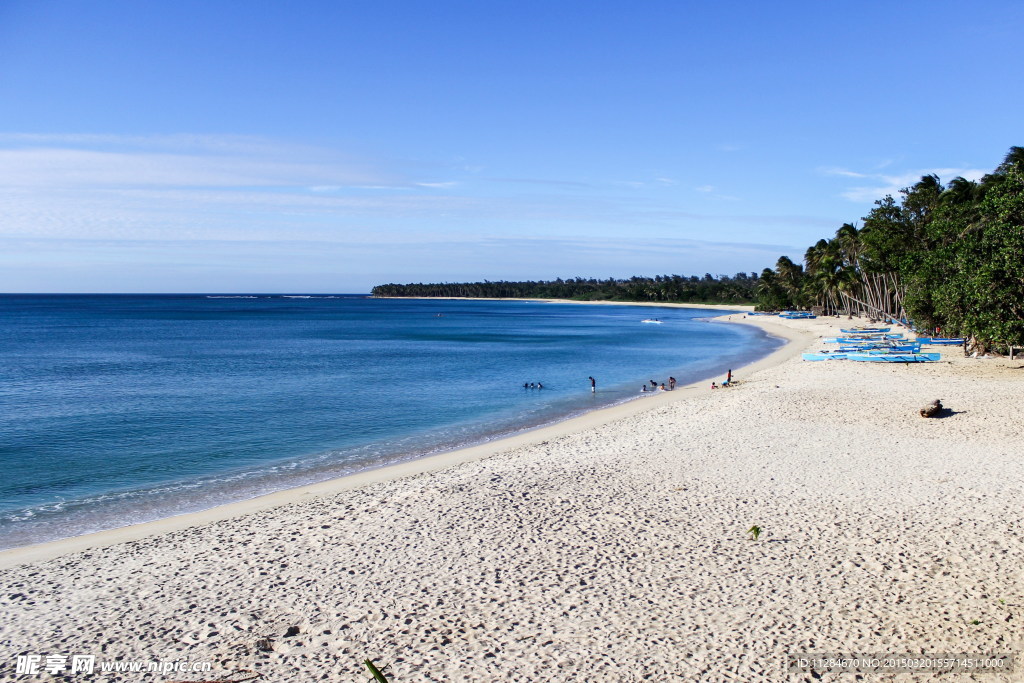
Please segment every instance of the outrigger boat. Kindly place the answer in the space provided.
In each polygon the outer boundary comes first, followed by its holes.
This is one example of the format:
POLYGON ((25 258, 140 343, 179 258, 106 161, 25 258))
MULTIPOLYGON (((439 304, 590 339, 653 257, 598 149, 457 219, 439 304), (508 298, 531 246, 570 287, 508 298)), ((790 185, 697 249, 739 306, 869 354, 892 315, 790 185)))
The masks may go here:
POLYGON ((894 333, 892 334, 884 334, 868 336, 850 337, 833 337, 824 339, 824 343, 840 343, 838 344, 849 343, 878 342, 888 340, 894 340, 903 339, 903 333, 894 333))
POLYGON ((802 354, 802 360, 806 361, 845 360, 847 355, 845 352, 833 351, 822 351, 816 353, 810 352, 802 354))
POLYGON ((881 345, 867 344, 865 345, 860 345, 840 346, 838 350, 841 352, 855 352, 894 353, 919 353, 921 349, 921 344, 909 344, 881 345))
POLYGON ((910 356, 922 356, 917 362, 925 360, 938 360, 939 354, 921 354, 919 346, 913 345, 911 346, 886 348, 870 349, 853 348, 851 349, 841 348, 837 350, 824 350, 817 352, 802 353, 802 359, 807 361, 838 360, 846 359, 857 360, 869 360, 865 356, 879 356, 884 360, 895 358, 900 362, 911 362, 904 359, 910 356), (851 356, 858 356, 852 359, 851 356))
POLYGON ((936 353, 885 354, 855 353, 849 353, 845 355, 847 360, 865 362, 898 362, 902 363, 921 362, 930 362, 940 360, 942 354, 936 353))
POLYGON ((964 345, 965 339, 961 338, 940 338, 918 337, 916 341, 923 344, 934 345, 964 345))
POLYGON ((866 338, 858 337, 842 337, 830 338, 838 341, 828 343, 843 343, 851 345, 892 345, 916 343, 918 341, 899 337, 884 337, 881 336, 877 337, 866 338))
POLYGON ((836 337, 826 339, 826 343, 837 343, 853 345, 888 345, 908 343, 916 343, 916 340, 911 340, 895 336, 888 336, 864 337, 836 337))
POLYGON ((841 329, 842 333, 853 334, 877 334, 890 332, 891 328, 881 328, 859 327, 858 328, 848 329, 841 329))

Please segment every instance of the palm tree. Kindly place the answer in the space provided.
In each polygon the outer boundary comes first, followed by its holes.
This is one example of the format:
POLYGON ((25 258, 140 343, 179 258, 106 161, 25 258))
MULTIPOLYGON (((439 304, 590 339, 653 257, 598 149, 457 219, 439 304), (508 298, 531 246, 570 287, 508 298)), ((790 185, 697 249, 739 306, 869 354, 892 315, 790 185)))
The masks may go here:
POLYGON ((781 256, 777 262, 775 270, 778 277, 778 281, 790 301, 794 306, 798 306, 802 305, 801 287, 804 273, 803 267, 794 263, 788 256, 781 256))
POLYGON ((1016 146, 1012 146, 1008 152, 1003 161, 997 169, 997 172, 1004 174, 1013 169, 1024 171, 1024 147, 1016 146))
POLYGON ((940 198, 941 203, 945 205, 962 205, 971 203, 980 199, 980 187, 978 183, 966 179, 959 176, 951 180, 940 198))

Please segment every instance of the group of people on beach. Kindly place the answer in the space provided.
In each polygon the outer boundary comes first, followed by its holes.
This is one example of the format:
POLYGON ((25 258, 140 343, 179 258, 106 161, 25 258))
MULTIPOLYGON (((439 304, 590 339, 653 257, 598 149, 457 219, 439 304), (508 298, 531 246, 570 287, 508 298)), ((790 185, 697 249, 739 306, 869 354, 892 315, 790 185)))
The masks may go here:
MULTIPOLYGON (((640 393, 648 393, 658 391, 671 391, 675 389, 677 382, 676 378, 670 376, 667 382, 658 383, 655 379, 650 379, 650 389, 647 384, 642 385, 640 393)), ((732 370, 728 369, 726 380, 720 385, 713 381, 711 384, 712 389, 731 386, 732 382, 732 370)), ((523 389, 543 389, 544 385, 540 382, 524 382, 523 389)), ((596 394, 596 379, 592 376, 588 376, 591 386, 591 391, 596 394)))
POLYGON ((651 389, 648 389, 646 384, 642 385, 641 393, 646 393, 656 391, 670 391, 675 389, 677 381, 674 377, 669 377, 667 387, 665 382, 659 383, 655 380, 650 380, 651 389))

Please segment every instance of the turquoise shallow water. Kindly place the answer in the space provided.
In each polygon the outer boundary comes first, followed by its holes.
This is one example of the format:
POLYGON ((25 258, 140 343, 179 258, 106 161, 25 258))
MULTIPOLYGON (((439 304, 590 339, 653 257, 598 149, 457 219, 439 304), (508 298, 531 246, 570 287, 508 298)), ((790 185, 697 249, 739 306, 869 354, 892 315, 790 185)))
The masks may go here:
POLYGON ((680 384, 720 375, 781 345, 752 327, 707 323, 711 311, 507 301, 389 300, 350 295, 303 297, 271 295, 223 296, 5 296, 0 300, 0 548, 24 545, 167 516, 487 440, 635 397, 643 381, 676 377, 680 384), (523 389, 523 383, 542 382, 545 389, 523 389), (657 316, 664 324, 643 324, 641 319, 657 316), (598 380, 598 393, 590 393, 590 375, 598 380))

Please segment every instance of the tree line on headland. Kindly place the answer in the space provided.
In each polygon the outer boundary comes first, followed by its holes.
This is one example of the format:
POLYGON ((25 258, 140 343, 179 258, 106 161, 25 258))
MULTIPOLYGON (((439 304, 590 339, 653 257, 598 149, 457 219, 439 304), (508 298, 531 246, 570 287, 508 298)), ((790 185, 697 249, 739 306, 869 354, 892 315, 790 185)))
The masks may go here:
POLYGON ((815 308, 823 314, 862 313, 881 320, 908 321, 921 331, 940 330, 943 336, 966 337, 977 351, 1001 350, 1008 346, 1024 346, 1024 147, 1012 147, 1001 164, 977 182, 957 176, 944 185, 937 175, 928 175, 900 192, 899 201, 890 196, 877 201, 860 226, 844 223, 832 239, 822 239, 806 250, 802 265, 785 256, 761 273, 696 277, 676 275, 607 280, 574 278, 549 281, 379 285, 371 290, 374 297, 556 298, 566 299, 653 302, 756 304, 760 311, 815 308))
POLYGON ((820 307, 824 314, 859 311, 882 320, 910 321, 918 330, 940 330, 942 335, 969 339, 969 346, 982 352, 1024 345, 1024 147, 1012 147, 1001 164, 978 182, 958 177, 943 185, 938 175, 925 175, 915 185, 901 190, 899 201, 890 195, 877 201, 860 226, 843 224, 832 239, 822 239, 806 250, 803 266, 783 255, 773 269, 767 267, 759 278, 757 296, 759 310, 820 307))
POLYGON ((758 276, 754 273, 738 273, 732 276, 706 274, 702 277, 675 275, 659 275, 652 278, 635 276, 628 279, 559 278, 553 281, 491 282, 424 284, 389 284, 374 286, 371 294, 376 297, 458 297, 481 298, 550 298, 555 299, 732 304, 754 304, 757 288, 758 276))

